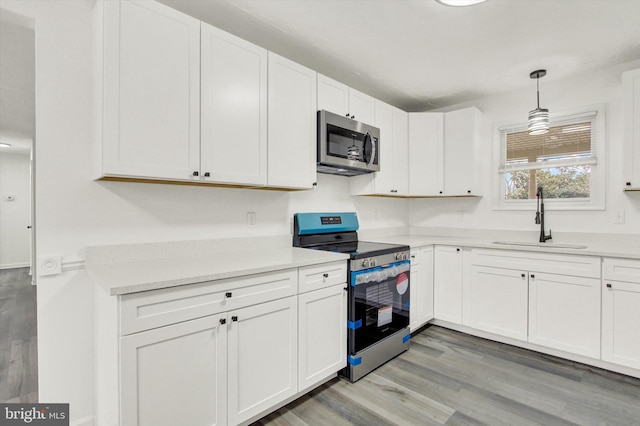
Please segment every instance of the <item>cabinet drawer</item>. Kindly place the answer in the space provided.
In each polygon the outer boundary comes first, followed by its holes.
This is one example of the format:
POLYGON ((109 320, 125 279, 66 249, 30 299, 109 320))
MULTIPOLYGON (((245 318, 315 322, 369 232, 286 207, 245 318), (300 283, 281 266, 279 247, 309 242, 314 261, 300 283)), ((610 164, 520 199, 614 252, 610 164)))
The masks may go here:
POLYGON ((588 256, 572 255, 502 250, 478 249, 472 249, 471 261, 473 265, 532 271, 555 274, 594 278, 601 278, 600 257, 588 256))
POLYGON ((177 287, 130 294, 121 297, 120 311, 121 315, 121 335, 125 335, 226 311, 240 308, 284 297, 295 295, 297 290, 297 269, 289 270, 202 283, 177 287))
POLYGON ((640 260, 612 258, 604 258, 602 263, 603 273, 603 278, 606 280, 615 280, 619 281, 640 283, 640 260))
POLYGON ((299 268, 298 276, 299 278, 299 293, 303 293, 337 284, 345 283, 347 280, 347 265, 346 261, 339 261, 335 262, 327 263, 299 268))

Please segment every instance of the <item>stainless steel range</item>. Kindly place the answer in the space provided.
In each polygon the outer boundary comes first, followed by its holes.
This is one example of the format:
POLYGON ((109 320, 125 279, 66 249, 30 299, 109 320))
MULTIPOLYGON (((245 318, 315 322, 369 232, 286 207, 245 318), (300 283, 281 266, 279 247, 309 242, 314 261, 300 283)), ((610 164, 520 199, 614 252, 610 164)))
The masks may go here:
POLYGON ((343 370, 342 375, 354 382, 394 357, 408 349, 410 336, 409 329, 410 291, 410 246, 360 241, 357 232, 359 225, 356 213, 348 213, 298 213, 294 215, 294 226, 293 245, 299 247, 350 254, 348 278, 348 324, 348 342, 347 367, 343 370))

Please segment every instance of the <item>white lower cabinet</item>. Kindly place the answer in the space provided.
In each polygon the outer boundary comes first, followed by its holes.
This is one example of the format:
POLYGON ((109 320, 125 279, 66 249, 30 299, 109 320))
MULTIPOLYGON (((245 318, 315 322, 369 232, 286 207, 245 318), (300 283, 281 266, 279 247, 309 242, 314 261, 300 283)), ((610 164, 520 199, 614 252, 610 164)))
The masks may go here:
POLYGON ((527 341, 527 327, 528 281, 526 273, 515 270, 481 266, 473 266, 471 271, 470 286, 470 326, 477 329, 521 340, 527 341))
POLYGON ((541 273, 531 273, 529 278, 529 342, 573 353, 595 358, 600 358, 600 279, 541 273))
POLYGON ((434 310, 433 295, 434 289, 433 282, 433 246, 411 249, 410 293, 411 306, 410 309, 410 332, 413 332, 424 325, 434 317, 434 310))
POLYGON ((600 358, 600 258, 589 256, 559 255, 517 251, 473 249, 471 257, 471 270, 469 284, 469 294, 465 294, 466 311, 470 314, 469 327, 547 347, 593 358, 600 358))
POLYGON ((130 426, 195 425, 236 425, 253 421, 286 401, 291 400, 336 375, 346 364, 347 314, 346 261, 338 261, 285 270, 116 296, 96 291, 96 320, 101 324, 96 328, 97 358, 96 418, 98 424, 119 424, 130 426))
POLYGON ((122 337, 120 358, 121 389, 120 398, 121 410, 120 423, 124 426, 151 425, 156 426, 185 424, 194 425, 227 425, 227 329, 220 321, 226 318, 226 314, 218 314, 122 337))
POLYGON ((297 323, 297 303, 296 296, 286 298, 230 312, 227 319, 228 325, 228 423, 234 425, 249 419, 297 393, 298 336, 297 323))
POLYGON ((346 366, 347 320, 347 285, 344 283, 298 295, 299 323, 299 352, 298 387, 300 391, 310 388, 346 366))
POLYGON ((456 324, 462 324, 462 296, 463 262, 462 264, 463 253, 462 248, 451 246, 436 246, 434 253, 434 318, 446 321, 456 324))
POLYGON ((640 369, 640 336, 639 332, 640 326, 640 260, 612 259, 604 258, 603 263, 602 311, 602 360, 633 368, 640 369))

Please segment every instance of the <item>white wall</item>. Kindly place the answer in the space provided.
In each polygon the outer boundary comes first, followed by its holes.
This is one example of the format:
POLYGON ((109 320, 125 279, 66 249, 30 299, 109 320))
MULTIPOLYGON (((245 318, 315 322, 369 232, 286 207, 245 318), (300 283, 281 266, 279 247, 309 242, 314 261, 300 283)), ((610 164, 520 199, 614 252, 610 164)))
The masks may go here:
MULTIPOLYGON (((640 233, 640 193, 623 194, 623 142, 621 73, 629 69, 640 68, 640 61, 621 66, 611 67, 568 79, 541 81, 541 106, 550 109, 550 113, 600 103, 606 103, 606 140, 607 160, 606 209, 598 211, 560 211, 548 210, 545 216, 545 228, 560 232, 640 233), (617 211, 625 211, 625 224, 613 223, 617 211)), ((535 85, 532 79, 532 85, 528 90, 516 91, 446 108, 452 110, 472 105, 484 112, 480 145, 477 151, 476 172, 483 197, 479 199, 431 199, 413 200, 410 205, 410 226, 524 230, 534 231, 540 228, 534 223, 535 211, 495 211, 492 199, 497 194, 497 163, 494 157, 494 144, 498 141, 493 132, 495 123, 514 122, 526 122, 527 112, 535 107, 535 85), (464 220, 460 221, 460 211, 464 211, 464 220)), ((550 70, 546 80, 552 75, 550 70)))
POLYGON ((0 158, 0 269, 30 266, 30 231, 27 227, 31 221, 30 165, 30 154, 14 154, 6 152, 1 152, 0 158), (7 197, 13 197, 13 201, 9 201, 7 197))
MULTIPOLYGON (((85 246, 119 243, 282 235, 290 234, 292 213, 299 211, 358 211, 362 229, 408 226, 408 204, 406 200, 348 197, 348 177, 318 175, 318 189, 311 191, 286 192, 152 184, 93 181, 92 160, 93 115, 92 32, 92 12, 94 0, 59 0, 52 2, 13 0, 0 0, 0 7, 36 20, 36 138, 37 256, 62 255, 64 261, 77 259, 85 246), (257 213, 256 227, 247 228, 246 213, 250 211, 257 213)), ((38 277, 38 322, 39 390, 41 402, 71 402, 72 424, 89 424, 94 409, 93 386, 92 292, 93 286, 83 271, 68 271, 54 277, 38 277)))

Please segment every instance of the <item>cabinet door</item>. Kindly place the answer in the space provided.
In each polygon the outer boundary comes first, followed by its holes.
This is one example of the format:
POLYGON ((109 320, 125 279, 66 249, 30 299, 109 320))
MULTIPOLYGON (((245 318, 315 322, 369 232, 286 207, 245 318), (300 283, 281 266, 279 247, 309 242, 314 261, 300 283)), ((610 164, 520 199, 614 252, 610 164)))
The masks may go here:
POLYGON ((297 393, 298 349, 298 336, 297 297, 293 296, 229 312, 228 328, 228 414, 229 424, 239 424, 297 393))
POLYGON ((267 181, 269 186, 293 188, 312 188, 316 181, 316 116, 316 72, 273 53, 268 52, 269 66, 268 89, 268 177, 267 181))
POLYGON ((409 158, 409 191, 412 196, 430 196, 443 195, 444 191, 443 172, 443 113, 409 113, 409 150, 411 154, 409 158))
POLYGON ((624 111, 624 129, 625 159, 625 187, 640 188, 640 69, 623 73, 624 111))
MULTIPOLYGON (((374 125, 380 129, 380 171, 372 174, 374 179, 375 193, 389 195, 393 195, 394 188, 393 157, 393 106, 376 100, 375 105, 375 120, 374 125)), ((366 174, 366 178, 370 178, 366 174)))
POLYGON ((411 251, 411 278, 410 295, 411 299, 410 318, 410 331, 413 332, 424 325, 434 317, 433 312, 433 246, 415 249, 411 251))
POLYGON ((611 362, 634 368, 640 369, 640 336, 639 332, 640 326, 640 283, 631 283, 611 281, 605 281, 602 291, 602 359, 611 362))
POLYGON ((199 171, 200 69, 200 21, 156 2, 144 1, 108 1, 104 3, 103 122, 103 175, 166 179, 194 179, 193 172, 199 171))
POLYGON ((130 335, 121 338, 121 425, 152 426, 187 424, 192 425, 226 425, 227 403, 227 363, 226 326, 221 326, 220 320, 227 317, 222 314, 206 317, 130 335))
POLYGON ((349 88, 345 85, 321 74, 317 74, 317 110, 326 110, 338 115, 345 116, 349 116, 349 88))
POLYGON ((529 278, 529 342, 565 351, 595 358, 600 358, 600 279, 586 278, 531 272, 529 278))
POLYGON ((333 375, 346 366, 347 312, 347 284, 346 283, 298 295, 299 319, 299 391, 302 391, 333 375))
POLYGON ((446 246, 436 246, 434 254, 434 318, 458 324, 462 324, 462 249, 458 247, 446 246))
POLYGON ((425 290, 425 299, 424 297, 425 305, 423 311, 423 322, 426 323, 434 318, 434 248, 431 246, 421 248, 423 281, 426 283, 425 290))
POLYGON ((424 315, 426 300, 426 288, 427 286, 425 280, 426 276, 423 272, 423 258, 418 247, 418 249, 411 250, 410 301, 410 332, 412 333, 424 324, 422 322, 424 315))
POLYGON ((267 181, 267 50, 202 22, 201 87, 201 176, 204 180, 236 184, 249 184, 264 185, 267 181))
POLYGON ((527 273, 521 271, 479 266, 473 266, 471 270, 470 285, 471 297, 468 299, 471 305, 470 309, 471 317, 470 324, 474 328, 509 337, 527 341, 528 283, 527 273))
POLYGON ((349 112, 353 119, 360 122, 371 125, 374 123, 375 117, 375 113, 374 98, 356 90, 349 88, 349 112))
POLYGON ((408 115, 406 112, 394 107, 393 110, 393 125, 392 154, 393 164, 392 168, 393 172, 393 185, 396 195, 409 195, 409 158, 408 125, 408 115))
POLYGON ((477 137, 477 127, 479 123, 479 111, 475 108, 468 108, 446 113, 444 119, 444 151, 443 162, 445 195, 470 195, 476 193, 473 187, 475 179, 474 171, 475 161, 475 144, 477 137))

